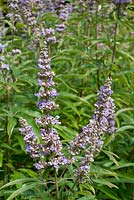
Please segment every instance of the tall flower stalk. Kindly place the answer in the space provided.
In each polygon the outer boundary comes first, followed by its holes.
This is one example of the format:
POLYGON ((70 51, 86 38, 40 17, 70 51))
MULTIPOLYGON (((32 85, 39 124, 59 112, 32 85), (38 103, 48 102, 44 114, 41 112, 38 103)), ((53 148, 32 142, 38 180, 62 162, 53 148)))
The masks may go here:
POLYGON ((112 55, 111 62, 110 71, 112 67, 112 65, 115 61, 116 50, 117 42, 117 36, 119 24, 120 17, 122 14, 122 8, 123 10, 125 6, 130 3, 130 0, 112 0, 110 1, 116 5, 116 20, 114 26, 114 35, 113 42, 112 55))
POLYGON ((60 116, 52 116, 52 114, 51 114, 58 106, 53 99, 53 98, 57 96, 57 92, 55 88, 54 87, 54 80, 53 82, 54 73, 55 72, 51 71, 50 60, 48 50, 47 43, 48 42, 44 41, 43 46, 40 51, 40 55, 38 61, 38 66, 39 70, 38 75, 38 83, 40 87, 38 92, 39 93, 35 94, 39 99, 37 105, 39 109, 42 113, 42 117, 38 118, 36 118, 36 122, 38 125, 40 129, 40 135, 41 139, 38 143, 37 137, 33 132, 32 128, 30 127, 27 128, 27 124, 21 119, 20 122, 22 127, 21 131, 23 135, 25 132, 25 137, 24 139, 27 146, 26 150, 30 153, 31 157, 35 158, 35 167, 39 170, 43 169, 46 167, 50 166, 54 167, 56 171, 58 171, 59 165, 64 165, 69 163, 69 160, 63 155, 62 150, 62 144, 55 128, 52 127, 53 125, 60 124, 59 117, 60 116), (34 150, 33 143, 29 143, 29 136, 27 141, 26 131, 28 128, 28 135, 30 130, 30 138, 33 138, 35 143, 35 148, 38 152, 38 155, 34 156, 33 153, 36 153, 31 151, 31 147, 34 150))
POLYGON ((114 101, 111 96, 112 92, 111 87, 111 78, 108 78, 105 83, 104 86, 101 86, 98 95, 98 100, 95 104, 95 110, 91 120, 89 122, 84 128, 83 126, 82 132, 76 136, 75 140, 71 141, 69 148, 70 152, 71 152, 72 156, 77 157, 77 155, 82 155, 82 156, 78 169, 76 169, 75 174, 80 177, 89 172, 90 167, 90 163, 94 161, 94 156, 95 158, 96 153, 100 152, 101 149, 103 144, 102 136, 106 133, 112 133, 115 131, 114 112, 115 107, 114 102, 114 101))

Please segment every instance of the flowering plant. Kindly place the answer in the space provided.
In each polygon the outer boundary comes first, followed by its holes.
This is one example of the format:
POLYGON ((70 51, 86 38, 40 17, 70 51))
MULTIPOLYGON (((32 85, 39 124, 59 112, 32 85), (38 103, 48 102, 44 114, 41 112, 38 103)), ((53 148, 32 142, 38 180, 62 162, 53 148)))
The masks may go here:
POLYGON ((117 179, 122 182, 121 175, 117 176, 117 171, 121 164, 116 153, 118 145, 118 141, 113 142, 114 138, 118 137, 118 131, 122 131, 120 119, 118 116, 122 111, 115 113, 115 101, 118 108, 125 104, 129 105, 129 100, 126 96, 120 99, 120 93, 119 88, 130 84, 124 77, 122 82, 115 85, 118 79, 117 70, 119 74, 122 65, 126 71, 122 55, 127 57, 125 62, 131 61, 133 56, 126 53, 123 54, 120 48, 129 49, 130 44, 120 46, 122 36, 126 41, 128 37, 123 29, 123 36, 120 35, 121 23, 127 18, 132 19, 131 15, 126 15, 131 1, 110 1, 109 3, 96 1, 32 0, 8 0, 8 13, 0 13, 3 21, 2 25, 3 29, 0 38, 0 74, 2 90, 2 99, 1 103, 2 107, 2 126, 4 145, 2 145, 6 151, 2 151, 4 166, 4 180, 2 183, 2 196, 9 200, 14 199, 18 200, 18 194, 23 199, 54 199, 59 200, 64 198, 69 200, 80 199, 85 199, 108 198, 117 199, 122 195, 112 193, 112 190, 117 190, 120 185, 120 181, 116 184, 117 179), (3 189, 10 186, 12 189, 11 194, 3 189), (117 127, 115 129, 115 118, 117 127), (113 133, 117 130, 117 135, 113 133), (113 148, 116 142, 116 148, 113 148))

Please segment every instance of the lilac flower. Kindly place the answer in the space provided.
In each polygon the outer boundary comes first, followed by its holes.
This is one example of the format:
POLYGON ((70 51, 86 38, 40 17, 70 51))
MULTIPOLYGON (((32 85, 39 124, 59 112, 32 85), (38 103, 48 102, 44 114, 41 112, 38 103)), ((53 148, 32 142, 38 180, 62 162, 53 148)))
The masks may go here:
POLYGON ((22 118, 20 118, 20 124, 22 128, 20 130, 22 135, 24 135, 24 139, 26 146, 26 151, 30 154, 32 158, 36 159, 40 158, 40 145, 38 143, 38 139, 34 132, 33 133, 33 128, 27 124, 26 120, 25 120, 22 118))
POLYGON ((55 30, 51 28, 47 29, 49 28, 46 29, 42 28, 42 35, 49 44, 49 42, 56 43, 55 30))
POLYGON ((59 32, 63 32, 65 28, 65 25, 63 24, 57 24, 56 27, 56 31, 59 32))
POLYGON ((2 63, 0 67, 0 69, 2 69, 9 70, 10 68, 8 64, 2 63))
POLYGON ((38 102, 38 106, 40 110, 44 110, 49 111, 53 110, 57 108, 57 106, 54 101, 41 100, 38 102))
POLYGON ((42 97, 54 97, 58 96, 58 94, 56 90, 57 89, 51 89, 53 90, 49 90, 43 91, 45 90, 40 90, 39 93, 35 94, 35 96, 42 97))
MULTIPOLYGON (((45 40, 44 44, 44 48, 43 46, 40 52, 40 56, 38 62, 39 71, 38 76, 38 82, 40 87, 41 85, 41 89, 38 90, 40 91, 36 94, 34 94, 40 98, 40 99, 38 103, 38 106, 40 110, 50 111, 56 109, 58 105, 56 105, 54 101, 51 100, 51 98, 56 97, 58 95, 56 90, 57 89, 53 88, 54 84, 53 78, 55 74, 51 71, 50 60, 51 60, 48 55, 47 43, 45 40)), ((54 31, 53 30, 49 30, 50 33, 54 31)))
POLYGON ((45 117, 37 118, 36 119, 37 124, 43 127, 50 124, 54 125, 58 124, 62 124, 61 123, 59 120, 59 116, 54 117, 50 115, 46 115, 45 117))
POLYGON ((9 64, 6 63, 5 54, 5 49, 7 45, 5 44, 6 45, 0 44, 0 70, 9 70, 10 68, 9 64))
POLYGON ((8 4, 10 9, 10 16, 9 14, 7 15, 11 17, 13 24, 16 21, 20 21, 22 23, 27 24, 28 27, 32 27, 33 28, 36 24, 36 19, 33 13, 32 8, 33 4, 32 6, 32 1, 26 0, 8 0, 8 4))
MULTIPOLYGON (((73 11, 73 7, 69 4, 68 4, 63 0, 58 0, 54 1, 50 0, 46 0, 45 7, 47 12, 53 12, 57 14, 61 22, 61 23, 55 25, 56 27, 56 29, 55 29, 59 34, 60 36, 63 31, 64 31, 65 27, 65 21, 67 21, 69 14, 70 13, 73 11)), ((49 37, 47 40, 48 40, 48 42, 52 40, 54 40, 54 38, 53 37, 49 37)))
POLYGON ((94 114, 92 118, 87 125, 83 128, 81 133, 77 135, 74 141, 71 141, 69 148, 70 151, 73 156, 78 155, 82 155, 82 157, 79 168, 77 169, 76 169, 75 173, 77 176, 81 174, 87 174, 90 167, 90 163, 94 161, 94 157, 96 153, 100 152, 101 149, 103 144, 102 138, 100 137, 106 133, 112 133, 115 131, 114 112, 115 107, 113 99, 111 97, 112 92, 111 87, 111 80, 112 79, 108 78, 105 83, 103 87, 101 85, 98 95, 98 100, 95 104, 95 109, 94 114))
POLYGON ((123 4, 130 3, 130 0, 111 0, 112 3, 119 4, 123 4))
POLYGON ((12 49, 12 53, 15 54, 20 54, 21 52, 21 50, 19 49, 12 49))
MULTIPOLYGON (((58 170, 60 165, 70 164, 68 163, 72 162, 72 159, 68 159, 63 155, 62 150, 62 144, 60 140, 60 138, 56 130, 51 126, 55 125, 60 124, 59 117, 60 116, 52 116, 51 114, 58 106, 53 99, 57 96, 57 92, 53 85, 55 85, 53 80, 54 74, 51 70, 51 68, 49 54, 47 44, 48 46, 48 42, 44 41, 44 45, 41 49, 40 51, 40 55, 38 61, 38 66, 39 70, 38 75, 38 83, 40 87, 38 93, 34 95, 39 98, 37 105, 44 115, 44 116, 35 119, 39 127, 39 132, 41 140, 40 141, 34 133, 32 127, 27 125, 25 121, 25 120, 20 119, 21 127, 22 127, 21 132, 24 136, 24 140, 26 144, 26 151, 30 154, 33 159, 34 157, 35 162, 34 166, 39 170, 52 166, 56 171, 58 170)), ((49 33, 53 33, 53 29, 49 29, 48 31, 49 33)))
POLYGON ((0 53, 4 53, 5 49, 5 48, 7 45, 0 44, 0 53))
POLYGON ((36 163, 34 165, 37 170, 45 169, 44 168, 44 162, 43 164, 40 162, 36 163))
MULTIPOLYGON (((34 166, 39 170, 43 169, 48 166, 53 166, 57 171, 59 167, 59 165, 64 165, 69 163, 69 160, 66 158, 65 157, 61 151, 62 149, 62 144, 56 130, 52 128, 44 129, 46 128, 41 128, 40 130, 40 134, 42 139, 40 143, 37 137, 33 131, 33 128, 27 124, 26 120, 20 118, 20 123, 22 128, 20 130, 22 135, 24 135, 24 139, 26 146, 26 150, 31 156, 34 160, 35 162, 34 166), (46 155, 49 160, 47 163, 44 158, 46 155)), ((49 123, 51 122, 49 121, 54 121, 54 118, 50 116, 47 116, 49 123)), ((43 123, 43 119, 39 119, 41 120, 41 123, 43 123)))
POLYGON ((51 1, 53 0, 46 0, 45 3, 45 11, 48 12, 55 12, 55 7, 53 2, 51 1))

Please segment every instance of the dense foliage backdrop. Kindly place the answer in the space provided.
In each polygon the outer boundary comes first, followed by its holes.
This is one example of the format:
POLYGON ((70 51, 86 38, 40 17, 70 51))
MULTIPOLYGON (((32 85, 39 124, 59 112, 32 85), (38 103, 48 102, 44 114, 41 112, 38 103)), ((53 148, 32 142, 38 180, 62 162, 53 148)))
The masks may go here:
MULTIPOLYGON (((68 13, 68 17, 64 22, 65 28, 61 33, 55 32, 57 43, 50 43, 49 47, 51 60, 51 66, 56 75, 54 79, 59 94, 56 98, 59 107, 55 114, 60 116, 61 125, 55 126, 64 146, 68 144, 82 128, 87 124, 93 113, 99 87, 103 85, 108 76, 112 76, 112 87, 116 108, 115 118, 116 124, 116 131, 112 134, 108 134, 103 138, 104 142, 101 152, 95 157, 95 161, 91 165, 91 169, 84 182, 74 186, 75 178, 72 178, 73 170, 73 166, 69 167, 68 172, 64 175, 59 183, 60 193, 59 199, 80 200, 88 200, 92 199, 101 200, 134 200, 134 5, 133 1, 97 1, 62 1, 62 6, 69 9, 68 13), (73 192, 67 192, 73 187, 73 192)), ((55 199, 55 191, 52 183, 54 175, 52 170, 46 169, 44 177, 39 173, 33 165, 33 162, 28 153, 26 152, 23 137, 20 133, 19 117, 23 117, 31 125, 36 133, 38 133, 38 128, 34 119, 41 116, 41 113, 37 106, 38 99, 35 95, 38 91, 39 86, 37 80, 38 69, 37 65, 39 54, 36 45, 39 41, 42 45, 42 38, 39 39, 37 34, 33 33, 31 28, 27 24, 27 17, 22 15, 23 21, 14 21, 10 14, 16 12, 18 15, 21 10, 17 13, 17 7, 13 8, 12 3, 15 5, 17 1, 0 1, 0 26, 1 30, 0 35, 0 149, 0 187, 7 185, 1 189, 0 197, 2 200, 13 199, 20 200, 29 199, 27 200, 40 199, 44 200, 51 199, 55 199), (45 179, 49 180, 50 183, 46 184, 45 179), (16 49, 21 51, 15 52, 16 49)), ((41 7, 33 6, 32 10, 36 19, 38 24, 43 24, 44 28, 55 28, 56 24, 60 24, 62 20, 59 16, 58 8, 56 12, 46 10, 41 7)), ((42 1, 45 6, 49 1, 42 1)), ((40 1, 35 1, 39 6, 40 1)))

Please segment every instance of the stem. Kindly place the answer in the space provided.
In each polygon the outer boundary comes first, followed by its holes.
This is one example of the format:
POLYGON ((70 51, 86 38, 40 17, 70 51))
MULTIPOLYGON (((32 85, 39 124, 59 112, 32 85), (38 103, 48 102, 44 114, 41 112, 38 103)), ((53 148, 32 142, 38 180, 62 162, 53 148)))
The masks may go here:
MULTIPOLYGON (((112 55, 111 62, 114 63, 115 56, 116 48, 117 34, 118 23, 116 21, 115 25, 114 34, 114 43, 112 55)), ((110 69, 111 71, 111 67, 112 67, 111 65, 110 69)))
POLYGON ((57 171, 55 169, 55 182, 56 196, 56 200, 59 200, 59 188, 58 184, 57 171))
POLYGON ((82 175, 82 171, 77 178, 76 179, 76 180, 73 185, 70 191, 72 193, 74 188, 79 181, 82 175))
POLYGON ((79 180, 79 175, 74 183, 74 185, 72 187, 70 191, 72 192, 74 188, 78 182, 79 180))
POLYGON ((114 34, 114 43, 113 48, 111 61, 110 70, 111 72, 112 67, 112 63, 114 63, 115 59, 115 57, 116 49, 117 37, 118 23, 120 11, 120 4, 117 8, 117 19, 115 23, 114 34))
MULTIPOLYGON (((98 1, 96 1, 96 22, 95 35, 97 41, 98 38, 98 1)), ((97 75, 97 86, 99 90, 100 84, 100 69, 98 69, 97 72, 96 77, 97 75)), ((97 53, 96 54, 96 65, 97 63, 98 57, 97 53)), ((96 43, 96 52, 97 52, 98 48, 96 43)))
MULTIPOLYGON (((6 161, 7 165, 6 172, 7 173, 6 180, 4 181, 9 182, 9 180, 10 168, 8 166, 10 158, 10 152, 8 148, 6 151, 6 161)), ((10 140, 8 133, 8 122, 9 124, 8 119, 8 115, 6 118, 6 125, 5 123, 6 129, 6 143, 10 146, 11 141, 10 140)), ((7 110, 9 111, 10 110, 9 106, 10 98, 10 87, 9 89, 7 85, 7 92, 6 96, 7 100, 7 110)))
MULTIPOLYGON (((10 95, 11 87, 7 85, 6 88, 6 99, 7 109, 9 113, 10 111, 10 95)), ((9 182, 10 167, 8 167, 8 166, 10 159, 10 152, 8 148, 6 151, 6 156, 7 170, 6 168, 7 172, 7 180, 5 181, 9 182)), ((6 125, 5 123, 6 129, 6 142, 10 147, 11 142, 9 133, 8 132, 9 116, 7 116, 6 119, 6 125)), ((4 81, 8 83, 9 81, 10 83, 10 77, 13 81, 14 82, 15 82, 15 78, 13 73, 12 70, 13 69, 10 69, 10 73, 8 74, 7 72, 6 75, 4 78, 4 81)), ((10 31, 12 32, 12 51, 14 47, 14 30, 10 31)), ((13 53, 11 56, 11 62, 13 66, 13 53)))

